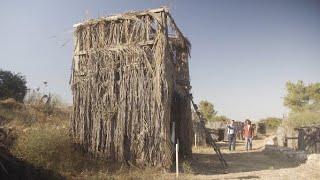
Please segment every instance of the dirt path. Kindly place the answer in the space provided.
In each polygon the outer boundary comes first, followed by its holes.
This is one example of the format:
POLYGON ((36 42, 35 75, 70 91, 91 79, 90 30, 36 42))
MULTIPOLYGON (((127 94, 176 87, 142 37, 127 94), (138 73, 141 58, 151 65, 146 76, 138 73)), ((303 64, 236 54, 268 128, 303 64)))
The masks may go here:
POLYGON ((194 148, 194 157, 191 166, 194 171, 193 175, 184 176, 185 178, 196 179, 291 179, 320 179, 320 166, 316 167, 313 166, 299 165, 300 163, 278 154, 267 154, 263 152, 265 139, 259 139, 254 141, 253 150, 248 152, 245 150, 243 141, 238 141, 237 144, 236 151, 231 151, 227 150, 227 143, 220 143, 222 152, 229 166, 227 171, 223 170, 221 167, 217 157, 211 148, 194 148))

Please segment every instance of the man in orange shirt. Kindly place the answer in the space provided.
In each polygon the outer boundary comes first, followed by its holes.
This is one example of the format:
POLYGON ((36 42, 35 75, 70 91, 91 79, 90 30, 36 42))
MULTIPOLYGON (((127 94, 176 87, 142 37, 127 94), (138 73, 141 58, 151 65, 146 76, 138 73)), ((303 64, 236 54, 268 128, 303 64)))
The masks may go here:
POLYGON ((252 125, 251 126, 251 122, 248 118, 247 120, 246 118, 245 123, 243 130, 243 135, 245 138, 245 142, 247 152, 248 150, 252 150, 252 141, 254 134, 254 129, 252 125))

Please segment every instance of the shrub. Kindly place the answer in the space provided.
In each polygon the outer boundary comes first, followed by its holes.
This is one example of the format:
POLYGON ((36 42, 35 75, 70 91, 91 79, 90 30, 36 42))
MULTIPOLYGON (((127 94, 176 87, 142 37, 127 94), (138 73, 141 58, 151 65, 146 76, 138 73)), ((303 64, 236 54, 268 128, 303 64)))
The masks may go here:
POLYGON ((37 90, 32 90, 28 92, 24 100, 25 103, 29 105, 31 105, 39 111, 40 111, 48 115, 52 115, 59 111, 59 108, 66 108, 66 106, 58 95, 49 93, 49 95, 48 95, 41 93, 37 90))
POLYGON ((261 122, 264 123, 265 123, 266 127, 272 129, 274 129, 278 127, 278 125, 279 127, 282 121, 282 119, 274 117, 267 117, 269 118, 262 119, 261 122))
POLYGON ((182 164, 182 168, 184 173, 189 173, 187 174, 193 173, 193 170, 191 166, 191 163, 187 161, 184 161, 182 164))
POLYGON ((5 71, 0 69, 0 99, 14 98, 16 100, 20 102, 22 102, 26 94, 27 90, 25 77, 22 75, 18 73, 19 74, 15 74, 9 71, 5 71))
POLYGON ((307 111, 303 111, 303 112, 294 113, 290 114, 287 120, 283 121, 283 125, 288 127, 292 127, 292 128, 304 126, 316 124, 320 124, 320 112, 307 111))
POLYGON ((202 114, 204 119, 207 121, 209 121, 213 119, 213 118, 217 113, 217 111, 215 111, 214 106, 211 102, 205 100, 201 100, 203 101, 200 101, 199 106, 199 110, 202 114))
POLYGON ((226 122, 230 120, 230 119, 223 115, 217 115, 213 117, 211 121, 216 122, 226 122))
POLYGON ((24 99, 24 103, 29 104, 35 104, 39 103, 40 100, 43 95, 43 94, 38 91, 41 89, 34 90, 36 89, 33 89, 29 90, 26 94, 26 95, 24 99))

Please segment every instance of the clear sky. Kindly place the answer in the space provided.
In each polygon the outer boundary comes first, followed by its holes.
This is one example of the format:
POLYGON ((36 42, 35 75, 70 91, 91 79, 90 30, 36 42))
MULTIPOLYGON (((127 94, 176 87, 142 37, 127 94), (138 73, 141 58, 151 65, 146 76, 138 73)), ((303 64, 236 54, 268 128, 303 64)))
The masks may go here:
POLYGON ((188 37, 192 44, 190 67, 192 90, 196 101, 203 99, 213 102, 217 111, 221 114, 237 120, 248 118, 258 119, 270 116, 281 116, 287 110, 282 106, 285 93, 285 82, 302 80, 307 83, 320 81, 320 0, 313 0, 280 0, 232 0, 192 1, 172 0, 168 1, 150 0, 86 0, 31 0, 27 1, 9 0, 0 0, 0 68, 24 74, 27 78, 28 86, 32 88, 41 87, 43 81, 48 81, 49 91, 60 95, 65 100, 71 103, 72 99, 69 83, 72 55, 72 25, 81 21, 86 18, 93 18, 123 12, 129 10, 140 10, 159 7, 164 5, 168 6, 176 22, 184 34, 188 37))

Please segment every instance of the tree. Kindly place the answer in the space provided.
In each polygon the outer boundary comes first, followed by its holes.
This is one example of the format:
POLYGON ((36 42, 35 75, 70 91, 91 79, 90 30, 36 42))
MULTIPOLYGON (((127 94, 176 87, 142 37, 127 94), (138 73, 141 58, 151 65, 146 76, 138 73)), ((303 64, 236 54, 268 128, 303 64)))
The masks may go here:
POLYGON ((261 122, 266 124, 267 127, 273 129, 277 128, 281 124, 282 120, 281 118, 273 117, 267 117, 269 118, 262 119, 261 122))
POLYGON ((318 109, 320 106, 319 107, 320 101, 320 83, 312 83, 308 85, 304 85, 303 81, 298 81, 296 84, 291 82, 287 82, 286 84, 287 94, 284 99, 284 105, 291 109, 294 112, 301 112, 305 110, 309 110, 318 109))
POLYGON ((310 84, 308 88, 309 99, 310 103, 309 101, 310 106, 309 104, 309 109, 312 111, 318 111, 319 113, 320 109, 320 83, 312 83, 314 84, 310 84))
POLYGON ((199 106, 199 110, 202 114, 204 118, 208 121, 209 121, 213 120, 217 113, 218 112, 214 110, 214 105, 208 101, 206 100, 202 100, 201 102, 200 100, 199 106))
POLYGON ((18 73, 18 74, 13 73, 9 71, 5 71, 0 69, 0 99, 14 98, 16 100, 22 103, 27 91, 26 82, 25 76, 22 75, 18 73))
POLYGON ((215 117, 214 115, 213 121, 221 121, 226 122, 230 120, 229 118, 223 115, 216 115, 215 117))

